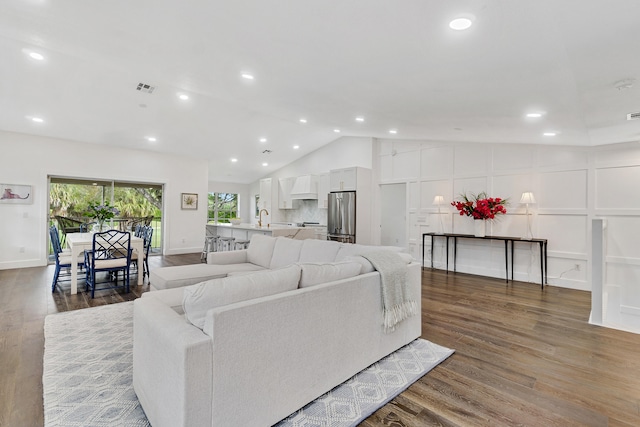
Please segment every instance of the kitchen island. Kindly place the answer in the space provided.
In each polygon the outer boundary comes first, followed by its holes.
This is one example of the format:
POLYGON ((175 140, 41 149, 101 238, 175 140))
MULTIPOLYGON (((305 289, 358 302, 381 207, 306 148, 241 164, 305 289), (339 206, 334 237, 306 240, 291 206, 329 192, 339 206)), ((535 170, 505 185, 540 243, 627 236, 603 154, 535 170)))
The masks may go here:
POLYGON ((234 237, 238 240, 250 240, 253 234, 262 234, 277 237, 281 236, 296 239, 303 239, 316 238, 316 234, 314 228, 309 228, 286 225, 272 225, 260 227, 255 224, 243 223, 236 225, 225 223, 217 223, 211 222, 206 225, 207 235, 217 235, 223 237, 234 237))

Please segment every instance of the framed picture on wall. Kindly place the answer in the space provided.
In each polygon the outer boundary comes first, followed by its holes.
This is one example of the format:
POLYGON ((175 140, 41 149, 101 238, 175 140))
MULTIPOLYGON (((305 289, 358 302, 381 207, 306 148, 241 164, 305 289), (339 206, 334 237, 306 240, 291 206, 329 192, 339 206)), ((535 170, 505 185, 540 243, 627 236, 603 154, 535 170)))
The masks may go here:
POLYGON ((32 186, 28 185, 0 184, 0 203, 27 204, 33 203, 33 195, 32 186))
POLYGON ((181 198, 181 208, 184 210, 197 210, 198 206, 198 194, 194 193, 182 193, 181 198))

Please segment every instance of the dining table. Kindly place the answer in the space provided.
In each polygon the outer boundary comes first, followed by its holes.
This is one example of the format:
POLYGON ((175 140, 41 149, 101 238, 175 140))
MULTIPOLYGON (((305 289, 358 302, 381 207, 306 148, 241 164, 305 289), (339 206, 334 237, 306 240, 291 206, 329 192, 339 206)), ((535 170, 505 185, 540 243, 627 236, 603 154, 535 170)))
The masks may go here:
MULTIPOLYGON (((66 236, 66 244, 71 252, 71 260, 77 259, 85 250, 92 250, 94 232, 85 232, 83 233, 68 233, 66 236)), ((77 294, 78 264, 72 261, 71 266, 71 294, 77 294)), ((144 242, 142 238, 131 235, 131 248, 139 254, 143 254, 144 242)), ((138 255, 137 262, 137 272, 143 272, 143 257, 138 255)), ((143 274, 139 273, 137 283, 140 286, 143 282, 143 274)))

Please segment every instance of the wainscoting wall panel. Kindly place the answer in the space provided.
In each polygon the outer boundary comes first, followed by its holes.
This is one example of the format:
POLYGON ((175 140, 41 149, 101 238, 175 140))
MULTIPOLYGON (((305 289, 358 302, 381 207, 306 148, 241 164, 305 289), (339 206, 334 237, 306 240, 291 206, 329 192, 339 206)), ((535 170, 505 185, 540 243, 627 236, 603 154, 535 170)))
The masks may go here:
MULTIPOLYGON (((421 169, 421 176, 423 179, 449 177, 453 174, 453 147, 449 146, 439 147, 431 147, 429 146, 422 149, 420 153, 421 169)), ((416 156, 418 153, 414 153, 416 156)))
POLYGON ((587 170, 582 170, 576 170, 552 172, 541 173, 539 176, 540 184, 540 191, 534 193, 538 208, 543 209, 587 209, 587 170))
POLYGON ((433 181, 422 181, 420 186, 421 200, 420 205, 421 209, 434 209, 437 211, 438 207, 433 205, 434 197, 437 195, 443 195, 445 204, 441 207, 441 211, 448 210, 450 202, 454 199, 451 189, 451 182, 448 180, 435 180, 433 181))
POLYGON ((467 177, 470 176, 476 176, 479 174, 487 175, 490 171, 489 167, 490 151, 486 146, 466 145, 468 146, 456 146, 454 154, 454 172, 455 176, 467 177))
POLYGON ((627 166, 625 167, 595 169, 596 188, 595 209, 636 209, 640 210, 640 191, 630 192, 628 185, 621 185, 621 183, 635 183, 636 185, 640 183, 640 166, 627 166))
MULTIPOLYGON (((407 160, 392 160, 402 153, 412 159, 419 158, 417 179, 411 179, 409 210, 417 213, 409 226, 410 250, 419 257, 422 252, 422 233, 438 231, 439 219, 432 198, 437 194, 442 194, 449 203, 463 192, 474 193, 485 191, 491 196, 510 197, 509 213, 488 227, 487 233, 522 237, 526 231, 525 207, 518 202, 523 191, 533 191, 537 203, 530 206, 533 236, 548 239, 548 284, 590 291, 590 243, 592 218, 604 218, 607 225, 605 232, 605 250, 604 325, 640 332, 640 232, 640 193, 636 188, 640 180, 640 144, 629 143, 595 147, 582 147, 425 141, 420 143, 395 141, 380 152, 380 164, 389 169, 382 176, 382 182, 397 182, 414 173, 415 164, 407 160), (406 171, 397 170, 396 164, 406 167, 406 171)), ((458 240, 457 270, 462 272, 504 277, 504 246, 499 242, 458 240)), ((539 250, 522 245, 516 246, 514 278, 539 284, 539 250)), ((443 208, 444 232, 473 233, 473 221, 466 217, 460 217, 455 210, 446 204, 443 208)), ((434 265, 443 269, 446 257, 443 239, 438 239, 434 249, 434 265)), ((427 241, 426 255, 428 260, 430 247, 427 241)), ((451 269, 453 251, 450 247, 451 269)), ((387 140, 380 140, 379 144, 386 144, 387 140)))

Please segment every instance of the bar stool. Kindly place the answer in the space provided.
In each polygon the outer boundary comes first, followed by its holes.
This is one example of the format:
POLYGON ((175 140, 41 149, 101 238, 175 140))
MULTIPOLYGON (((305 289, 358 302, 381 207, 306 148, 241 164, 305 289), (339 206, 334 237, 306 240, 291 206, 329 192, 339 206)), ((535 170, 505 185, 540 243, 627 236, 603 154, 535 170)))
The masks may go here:
POLYGON ((217 251, 218 247, 218 242, 219 236, 215 235, 217 236, 206 236, 205 238, 203 250, 201 256, 201 262, 205 262, 206 264, 208 254, 209 252, 213 252, 217 251))
POLYGON ((218 251, 230 251, 233 249, 234 245, 235 237, 219 237, 218 240, 218 251))
POLYGON ((234 249, 237 250, 247 249, 249 245, 250 240, 236 240, 234 249))

